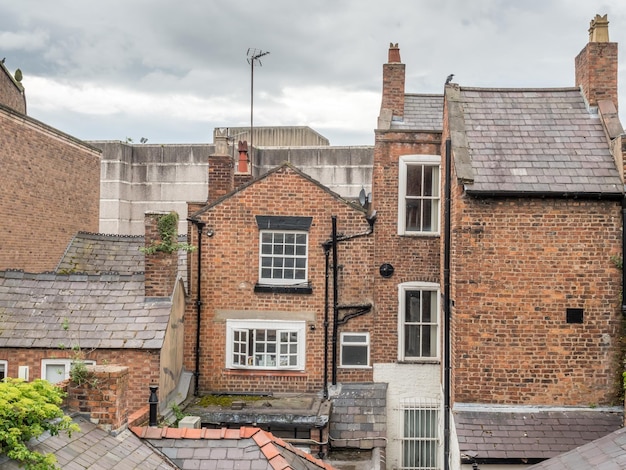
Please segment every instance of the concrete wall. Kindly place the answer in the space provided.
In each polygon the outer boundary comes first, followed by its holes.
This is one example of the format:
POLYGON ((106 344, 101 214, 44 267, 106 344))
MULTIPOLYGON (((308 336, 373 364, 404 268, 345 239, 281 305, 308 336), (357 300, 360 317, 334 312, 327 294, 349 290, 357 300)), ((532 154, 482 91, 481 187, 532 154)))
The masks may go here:
POLYGON ((256 148, 253 169, 255 175, 263 174, 284 162, 289 162, 305 173, 326 186, 331 190, 346 198, 357 198, 361 189, 365 189, 367 193, 371 192, 373 153, 373 146, 361 146, 357 147, 284 147, 256 148))
POLYGON ((305 126, 276 126, 272 127, 254 127, 253 138, 252 143, 250 137, 250 127, 241 127, 227 128, 227 134, 236 144, 240 141, 246 141, 255 147, 264 146, 329 146, 329 140, 309 127, 305 126))
POLYGON ((144 231, 144 213, 158 211, 177 211, 180 217, 179 233, 186 233, 187 201, 206 201, 208 189, 208 156, 214 151, 214 146, 209 144, 169 145, 146 144, 136 145, 113 141, 111 142, 90 142, 95 146, 102 149, 103 153, 101 173, 100 232, 105 233, 129 235, 142 235, 144 231))

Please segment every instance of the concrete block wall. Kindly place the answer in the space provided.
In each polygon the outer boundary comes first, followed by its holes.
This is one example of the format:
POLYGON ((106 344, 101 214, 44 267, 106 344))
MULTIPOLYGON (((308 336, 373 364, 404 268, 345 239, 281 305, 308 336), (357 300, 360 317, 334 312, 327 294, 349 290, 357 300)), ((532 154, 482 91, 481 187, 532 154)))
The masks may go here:
POLYGON ((101 176, 101 215, 98 232, 125 235, 142 235, 144 231, 144 216, 145 212, 164 211, 177 211, 180 216, 179 233, 186 233, 187 201, 206 201, 208 192, 208 156, 214 152, 213 144, 179 144, 166 145, 148 144, 128 144, 117 141, 96 141, 90 143, 103 150, 103 158, 101 176))

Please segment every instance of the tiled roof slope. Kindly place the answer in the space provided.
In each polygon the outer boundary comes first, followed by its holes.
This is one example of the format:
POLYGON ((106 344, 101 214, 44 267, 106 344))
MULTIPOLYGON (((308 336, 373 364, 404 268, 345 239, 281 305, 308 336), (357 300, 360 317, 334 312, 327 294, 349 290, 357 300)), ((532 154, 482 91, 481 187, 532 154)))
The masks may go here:
MULTIPOLYGON (((89 469, 93 470, 108 469, 141 470, 149 469, 160 470, 169 470, 177 468, 170 464, 161 456, 129 431, 125 431, 114 437, 82 417, 78 416, 73 419, 81 428, 81 432, 73 433, 69 438, 65 432, 53 437, 46 433, 31 447, 44 454, 52 453, 56 456, 58 467, 64 469, 89 469)), ((23 468, 18 465, 16 461, 11 461, 4 457, 0 457, 0 468, 8 470, 17 470, 23 468)))
POLYGON ((474 409, 458 409, 464 408, 462 404, 455 405, 454 418, 461 453, 479 459, 548 459, 604 436, 621 428, 624 414, 616 409, 545 409, 537 407, 518 407, 508 411, 503 409, 490 411, 474 409))
POLYGON ((255 427, 243 427, 239 429, 201 429, 142 427, 132 427, 131 430, 139 437, 146 440, 154 447, 158 449, 180 468, 208 468, 254 470, 333 470, 332 466, 291 445, 267 432, 255 427))
POLYGON ((145 245, 143 236, 127 236, 96 234, 83 232, 79 232, 70 243, 57 268, 58 273, 78 273, 97 274, 111 272, 122 274, 131 274, 144 271, 144 255, 139 249, 145 245))
POLYGON ((587 470, 591 469, 602 470, 620 470, 626 468, 626 428, 622 428, 608 435, 563 454, 527 468, 527 470, 587 470))
POLYGON ((144 294, 144 274, 126 275, 111 274, 98 276, 82 274, 62 275, 50 273, 30 274, 19 271, 5 271, 0 273, 0 347, 29 347, 56 348, 61 344, 69 347, 117 349, 122 348, 135 348, 154 349, 161 348, 168 323, 171 306, 170 299, 159 300, 145 299, 144 294))
POLYGON ((460 87, 459 104, 461 119, 453 120, 454 108, 450 107, 452 146, 465 145, 455 140, 456 133, 464 133, 474 178, 465 185, 467 192, 484 193, 512 193, 605 194, 620 195, 623 187, 598 115, 588 112, 580 92, 577 88, 557 89, 481 89, 460 87))
POLYGON ((404 113, 403 120, 392 120, 391 125, 391 129, 408 130, 442 131, 443 105, 443 95, 421 94, 405 94, 404 113))

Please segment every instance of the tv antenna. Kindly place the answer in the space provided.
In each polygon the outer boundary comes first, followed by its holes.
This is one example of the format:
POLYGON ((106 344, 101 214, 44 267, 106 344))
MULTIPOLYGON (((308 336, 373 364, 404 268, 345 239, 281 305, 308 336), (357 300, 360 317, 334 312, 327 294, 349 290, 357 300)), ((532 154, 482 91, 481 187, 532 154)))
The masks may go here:
POLYGON ((255 61, 260 66, 262 66, 261 58, 271 53, 268 51, 263 51, 259 49, 253 48, 248 48, 247 53, 247 60, 251 67, 251 92, 250 131, 250 145, 249 149, 250 155, 250 163, 254 162, 253 157, 253 131, 254 127, 253 122, 253 104, 254 76, 254 71, 255 61))

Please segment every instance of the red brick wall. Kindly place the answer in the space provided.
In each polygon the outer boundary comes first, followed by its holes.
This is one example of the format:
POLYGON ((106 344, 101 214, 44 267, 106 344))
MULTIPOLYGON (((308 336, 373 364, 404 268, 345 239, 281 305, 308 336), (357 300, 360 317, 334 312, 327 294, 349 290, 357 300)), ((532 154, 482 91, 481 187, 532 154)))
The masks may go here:
POLYGON ((607 99, 612 101, 617 109, 618 105, 617 81, 618 75, 618 47, 617 43, 601 42, 589 42, 575 59, 575 76, 576 86, 582 86, 584 94, 588 102, 592 106, 597 106, 598 100, 607 99))
POLYGON ((405 85, 405 64, 400 63, 400 58, 399 49, 395 48, 390 48, 389 55, 389 63, 383 64, 383 83, 381 109, 391 109, 394 116, 404 116, 405 85))
POLYGON ((97 232, 99 224, 100 166, 99 152, 79 142, 24 119, 19 119, 0 110, 0 165, 3 183, 0 187, 0 212, 3 222, 3 246, 0 252, 0 269, 14 268, 32 272, 40 272, 54 269, 72 237, 79 231, 97 232))
POLYGON ((234 181, 234 176, 233 161, 231 156, 211 155, 209 158, 209 180, 208 197, 207 202, 210 203, 227 194, 233 189, 234 181))
MULTIPOLYGON (((337 215, 339 232, 346 234, 362 233, 369 228, 362 212, 343 203, 315 184, 300 176, 289 167, 283 167, 276 172, 262 178, 199 216, 215 234, 210 238, 203 237, 202 258, 202 302, 200 370, 200 391, 246 391, 305 392, 320 391, 323 383, 323 338, 325 261, 322 243, 331 237, 331 215, 337 215), (216 310, 252 310, 272 312, 312 312, 314 320, 306 325, 306 363, 304 372, 245 371, 225 370, 226 324, 224 318, 216 319, 216 310), (311 216, 313 220, 309 233, 308 277, 313 290, 313 294, 254 293, 254 286, 258 280, 259 232, 255 215, 311 216)), ((338 254, 340 269, 340 304, 372 303, 372 237, 363 237, 339 245, 338 254)), ((191 371, 195 369, 196 302, 196 253, 190 257, 190 293, 185 324, 186 367, 191 371)), ((372 326, 372 313, 349 321, 345 331, 367 331, 372 326)), ((356 372, 339 370, 338 380, 346 378, 359 381, 371 380, 371 368, 356 372)), ((197 230, 192 230, 192 244, 197 245, 197 230)))
POLYGON ((621 273, 611 260, 611 256, 620 255, 621 233, 620 204, 615 202, 539 199, 476 199, 455 193, 454 206, 452 265, 454 344, 453 362, 455 399, 461 402, 579 405, 606 404, 612 401, 621 369, 618 352, 621 317, 619 310, 621 273), (583 324, 567 324, 566 308, 584 308, 583 324))
MULTIPOLYGON (((117 365, 129 367, 128 384, 128 408, 131 413, 146 405, 149 395, 149 385, 159 383, 159 351, 147 350, 113 350, 98 349, 91 351, 85 352, 85 359, 94 360, 97 365, 117 365)), ((31 381, 41 377, 41 359, 70 359, 76 356, 73 351, 56 349, 0 348, 0 360, 8 360, 8 369, 7 376, 18 377, 18 366, 28 366, 31 381)))
POLYGON ((20 90, 11 77, 7 75, 9 73, 4 66, 0 66, 0 104, 8 107, 22 114, 26 114, 26 102, 23 90, 20 90))
MULTIPOLYGON (((171 297, 177 277, 178 269, 178 252, 174 251, 173 253, 159 252, 145 254, 145 297, 171 297)), ((145 247, 147 248, 162 241, 158 226, 160 219, 167 214, 163 213, 149 213, 145 215, 145 247)), ((177 238, 177 234, 172 238, 176 242, 177 238)))
POLYGON ((373 356, 376 362, 386 363, 396 362, 398 353, 398 284, 405 282, 421 281, 428 282, 439 282, 440 236, 399 236, 397 227, 398 213, 398 176, 400 156, 417 154, 440 155, 440 133, 377 132, 373 174, 373 204, 378 216, 375 233, 374 277, 375 281, 375 307, 373 343, 373 356), (394 268, 394 275, 386 280, 379 273, 379 267, 384 263, 390 263, 394 268))

